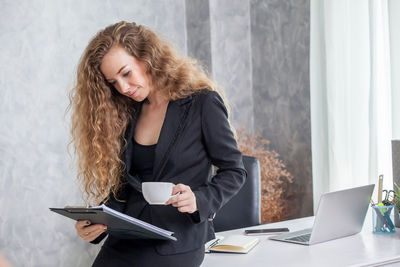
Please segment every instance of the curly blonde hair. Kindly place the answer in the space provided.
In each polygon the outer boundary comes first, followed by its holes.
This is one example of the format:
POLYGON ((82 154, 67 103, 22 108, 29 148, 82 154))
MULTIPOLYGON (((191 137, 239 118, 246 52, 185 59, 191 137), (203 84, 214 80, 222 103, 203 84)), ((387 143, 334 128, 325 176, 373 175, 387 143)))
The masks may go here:
POLYGON ((121 180, 125 167, 124 163, 121 159, 122 153, 126 147, 127 142, 124 138, 126 128, 135 111, 135 101, 118 93, 106 80, 100 69, 102 59, 115 44, 124 48, 130 54, 143 63, 155 90, 163 90, 171 101, 186 97, 201 89, 217 90, 215 85, 202 68, 195 60, 180 56, 170 44, 150 29, 144 26, 123 21, 109 26, 97 33, 87 46, 80 60, 77 71, 77 81, 70 94, 70 104, 68 109, 72 110, 71 142, 78 160, 78 179, 81 184, 85 202, 89 204, 97 204, 109 198, 111 192, 117 200, 117 194, 122 184, 121 180))

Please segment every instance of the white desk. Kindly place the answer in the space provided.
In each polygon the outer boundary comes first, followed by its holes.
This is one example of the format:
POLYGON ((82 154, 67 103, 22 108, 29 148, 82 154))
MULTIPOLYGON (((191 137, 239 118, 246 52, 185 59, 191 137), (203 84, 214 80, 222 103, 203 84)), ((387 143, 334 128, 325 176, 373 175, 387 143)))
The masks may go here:
MULTIPOLYGON (((259 244, 247 254, 236 254, 216 253, 206 254, 202 267, 221 267, 226 266, 233 267, 281 266, 279 267, 292 266, 322 266, 326 267, 333 266, 400 266, 400 228, 397 228, 397 233, 384 235, 372 234, 371 224, 372 224, 371 214, 368 213, 361 233, 351 236, 322 243, 309 246, 269 240, 267 236, 258 236, 260 240, 259 244)), ((294 231, 312 227, 314 216, 304 218, 246 228, 247 229, 252 229, 274 227, 288 227, 290 231, 294 231)), ((234 234, 243 234, 244 229, 240 229, 217 233, 223 236, 234 234)))

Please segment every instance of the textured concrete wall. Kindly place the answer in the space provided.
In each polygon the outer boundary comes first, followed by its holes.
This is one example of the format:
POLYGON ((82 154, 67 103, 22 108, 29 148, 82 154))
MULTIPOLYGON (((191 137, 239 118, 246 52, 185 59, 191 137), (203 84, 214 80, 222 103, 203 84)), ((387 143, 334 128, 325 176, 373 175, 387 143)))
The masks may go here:
POLYGON ((66 149, 69 138, 69 117, 63 117, 68 103, 67 93, 73 83, 75 69, 79 58, 90 38, 101 28, 121 20, 133 21, 150 26, 168 38, 186 54, 185 11, 184 1, 170 0, 157 1, 133 0, 102 1, 92 0, 87 1, 73 0, 64 1, 36 0, 29 1, 17 0, 9 1, 1 0, 0 5, 0 39, 1 43, 0 56, 0 239, 0 251, 15 266, 66 266, 90 266, 99 247, 87 244, 76 237, 72 221, 50 212, 47 207, 83 203, 75 179, 75 173, 66 149))
POLYGON ((250 31, 250 17, 249 2, 240 0, 220 0, 216 1, 210 1, 210 8, 212 71, 213 76, 217 83, 224 89, 231 106, 231 117, 232 123, 235 128, 244 127, 252 131, 253 127, 252 71, 251 58, 250 31))
POLYGON ((204 0, 186 0, 185 4, 186 10, 186 23, 187 45, 187 54, 191 57, 197 59, 208 73, 212 74, 211 49, 210 17, 209 2, 204 0))
POLYGON ((256 130, 260 129, 263 136, 271 141, 271 148, 278 152, 294 178, 294 182, 290 189, 293 198, 289 200, 296 212, 295 217, 301 217, 312 215, 313 211, 312 192, 312 175, 310 109, 309 76, 309 33, 310 29, 309 0, 251 0, 251 17, 252 57, 253 70, 252 74, 254 103, 254 126, 256 130))

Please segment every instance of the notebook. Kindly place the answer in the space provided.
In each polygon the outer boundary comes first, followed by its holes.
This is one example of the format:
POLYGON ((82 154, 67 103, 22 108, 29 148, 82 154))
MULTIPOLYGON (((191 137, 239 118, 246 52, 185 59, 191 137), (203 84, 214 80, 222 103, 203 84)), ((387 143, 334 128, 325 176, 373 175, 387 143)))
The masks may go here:
POLYGON ((314 224, 312 228, 271 237, 268 239, 306 245, 310 245, 348 236, 353 235, 361 231, 369 205, 372 193, 374 188, 374 184, 364 186, 338 191, 322 194, 317 212, 315 217, 314 224))
POLYGON ((75 220, 90 220, 92 224, 100 223, 101 224, 107 225, 107 233, 114 236, 121 238, 150 239, 160 239, 177 241, 177 239, 174 235, 174 233, 140 220, 119 212, 104 205, 93 207, 75 207, 67 206, 63 208, 50 208, 50 210, 59 214, 75 220))
POLYGON ((233 235, 226 237, 218 237, 211 241, 206 244, 206 252, 218 252, 235 253, 239 253, 246 254, 259 243, 259 239, 255 237, 244 236, 240 235, 233 235))

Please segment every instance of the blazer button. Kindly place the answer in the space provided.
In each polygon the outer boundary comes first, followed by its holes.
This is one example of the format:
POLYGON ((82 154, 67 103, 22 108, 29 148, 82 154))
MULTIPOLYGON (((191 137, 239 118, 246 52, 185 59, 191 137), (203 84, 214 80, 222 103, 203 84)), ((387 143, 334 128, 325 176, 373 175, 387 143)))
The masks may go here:
POLYGON ((212 222, 216 215, 216 213, 213 213, 208 219, 209 222, 212 222))

